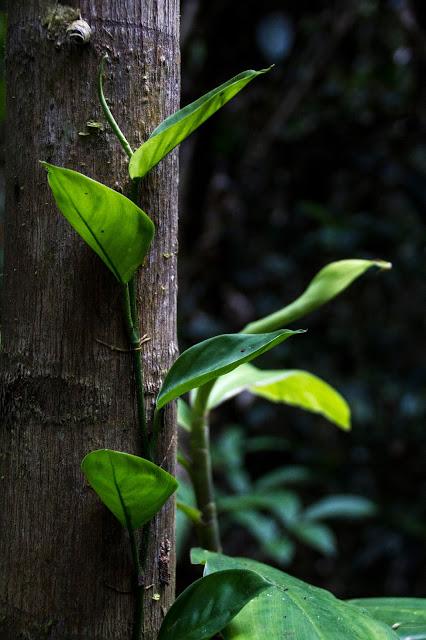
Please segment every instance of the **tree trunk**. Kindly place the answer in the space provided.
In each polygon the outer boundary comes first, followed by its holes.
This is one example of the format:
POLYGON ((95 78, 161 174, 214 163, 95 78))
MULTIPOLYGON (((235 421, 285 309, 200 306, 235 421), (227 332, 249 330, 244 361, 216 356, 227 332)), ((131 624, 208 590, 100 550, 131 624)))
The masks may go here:
MULTIPOLYGON (((178 0, 83 0, 73 3, 93 30, 90 43, 79 46, 66 41, 65 28, 75 13, 47 0, 9 1, 9 30, 7 56, 8 118, 6 210, 0 403, 1 444, 0 609, 0 635, 3 640, 54 638, 60 640, 129 640, 133 617, 132 572, 127 535, 84 482, 79 463, 88 451, 105 447, 133 453, 140 453, 130 355, 105 347, 104 343, 126 348, 126 335, 120 312, 120 287, 98 257, 83 243, 55 208, 39 158, 77 170, 118 190, 128 188, 126 159, 110 130, 87 126, 88 121, 104 122, 96 95, 96 75, 101 53, 108 53, 111 61, 105 88, 112 110, 134 149, 164 117, 179 107, 178 0)), ((173 153, 142 182, 141 206, 156 222, 155 242, 137 281, 142 333, 151 339, 143 345, 147 410, 149 415, 162 378, 176 355, 175 325, 178 177, 177 153, 173 153)), ((174 505, 170 500, 152 525, 146 573, 145 640, 153 640, 174 594, 174 505), (168 585, 160 555, 169 540, 171 544, 168 585)), ((176 438, 173 411, 167 411, 160 446, 160 464, 173 473, 176 438)))

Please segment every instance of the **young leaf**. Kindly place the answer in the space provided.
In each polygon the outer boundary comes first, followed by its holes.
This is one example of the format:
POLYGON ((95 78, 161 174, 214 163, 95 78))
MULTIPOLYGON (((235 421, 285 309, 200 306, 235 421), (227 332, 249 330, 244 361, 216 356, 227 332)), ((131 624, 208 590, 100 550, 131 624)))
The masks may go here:
POLYGON ((171 151, 192 133, 211 116, 223 106, 256 77, 270 70, 268 69, 258 71, 248 70, 234 77, 167 118, 154 130, 148 140, 138 148, 130 159, 129 170, 131 179, 141 178, 171 151))
POLYGON ((276 639, 283 638, 294 638, 300 640, 397 640, 398 636, 391 628, 372 618, 360 608, 337 599, 329 592, 312 586, 267 565, 243 558, 234 558, 194 548, 191 555, 192 563, 205 565, 205 575, 228 569, 246 569, 254 571, 270 582, 271 587, 248 604, 222 632, 225 640, 258 640, 265 637, 276 639))
POLYGON ((258 333, 277 330, 312 312, 338 295, 354 281, 372 267, 376 267, 380 269, 390 269, 392 265, 381 260, 370 260, 350 259, 330 263, 318 272, 302 295, 289 305, 271 315, 249 324, 243 329, 243 333, 258 333))
POLYGON ((320 378, 308 372, 299 370, 273 370, 269 371, 261 370, 247 364, 219 379, 215 385, 209 397, 209 409, 214 407, 244 390, 273 402, 288 404, 322 415, 331 422, 345 430, 350 429, 350 409, 345 399, 332 387, 320 378))
POLYGON ((270 586, 269 582, 253 571, 237 569, 231 569, 218 572, 198 580, 189 586, 176 600, 168 612, 162 624, 159 635, 157 640, 205 640, 209 639, 222 630, 243 607, 270 586))
POLYGON ((352 495, 335 495, 324 498, 313 504, 304 511, 304 518, 311 520, 315 520, 335 518, 342 519, 354 519, 370 517, 376 514, 377 510, 376 505, 370 500, 360 496, 352 495))
POLYGON ((303 330, 291 331, 287 329, 275 332, 255 335, 235 334, 224 334, 206 340, 195 345, 182 353, 172 366, 165 379, 157 399, 157 409, 161 408, 168 403, 194 388, 199 387, 231 371, 239 366, 256 358, 284 341, 291 336, 303 332, 303 330))
POLYGON ((396 633, 401 640, 426 640, 426 598, 400 598, 390 597, 388 598, 366 598, 350 600, 351 603, 360 607, 375 619, 383 622, 394 628, 396 633))
POLYGON ((138 528, 150 520, 160 509, 177 488, 178 484, 174 477, 156 465, 142 458, 125 453, 106 449, 102 449, 91 452, 84 457, 81 467, 89 483, 102 501, 126 529, 133 530, 138 528))
POLYGON ((48 173, 48 181, 58 207, 68 221, 82 238, 98 255, 112 272, 119 282, 126 284, 147 255, 154 233, 154 225, 150 218, 133 202, 121 194, 75 171, 42 162, 48 173))

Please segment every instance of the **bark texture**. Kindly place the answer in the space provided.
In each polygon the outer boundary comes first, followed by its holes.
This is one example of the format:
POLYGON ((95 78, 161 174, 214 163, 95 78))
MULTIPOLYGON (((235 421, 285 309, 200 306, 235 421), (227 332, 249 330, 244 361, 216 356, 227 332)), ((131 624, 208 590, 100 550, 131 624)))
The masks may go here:
MULTIPOLYGON (((81 241, 55 207, 39 159, 75 169, 118 190, 128 189, 126 158, 106 125, 104 131, 86 127, 89 121, 105 123, 96 96, 96 72, 102 52, 110 55, 105 88, 114 115, 135 148, 164 117, 179 107, 178 0, 83 0, 70 3, 93 28, 89 45, 72 45, 65 40, 66 21, 74 14, 55 2, 40 0, 10 1, 7 60, 8 116, 5 266, 3 294, 0 405, 1 438, 0 549, 0 637, 5 640, 54 638, 60 640, 129 640, 133 618, 132 572, 127 535, 84 482, 79 465, 87 451, 106 447, 138 454, 139 448, 130 355, 111 350, 96 340, 126 348, 126 334, 120 314, 120 288, 98 257, 81 241)), ((138 281, 141 330, 152 339, 143 345, 148 414, 165 371, 177 354, 175 334, 178 161, 174 152, 141 183, 141 205, 157 225, 153 247, 138 281)), ((146 640, 153 640, 174 592, 174 505, 170 500, 151 528, 146 584, 146 640), (169 562, 170 584, 166 584, 168 540, 171 544, 169 562)), ((162 433, 159 463, 172 473, 176 441, 173 411, 168 411, 162 433)))

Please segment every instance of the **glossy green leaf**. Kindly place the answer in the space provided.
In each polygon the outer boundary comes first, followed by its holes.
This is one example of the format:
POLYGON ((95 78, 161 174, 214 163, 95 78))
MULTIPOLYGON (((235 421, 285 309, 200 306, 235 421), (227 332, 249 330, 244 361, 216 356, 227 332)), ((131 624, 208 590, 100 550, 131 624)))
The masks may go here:
POLYGON ((373 267, 381 269, 391 269, 391 263, 380 260, 370 260, 350 259, 330 263, 318 272, 302 295, 289 305, 276 312, 248 325, 242 330, 246 333, 258 333, 266 331, 273 331, 288 325, 298 319, 314 311, 335 297, 347 288, 351 283, 362 275, 369 269, 373 267))
POLYGON ((270 69, 257 71, 249 70, 241 73, 201 97, 192 103, 165 119, 152 133, 146 142, 139 147, 130 159, 129 170, 131 178, 140 178, 145 175, 172 150, 195 131, 202 124, 230 100, 250 82, 255 78, 270 69))
POLYGON ((341 519, 353 519, 370 517, 376 514, 377 510, 376 505, 370 500, 360 496, 352 495, 334 495, 322 499, 308 507, 304 513, 304 518, 312 520, 316 520, 332 518, 341 519))
POLYGON ((176 600, 168 612, 161 627, 158 640, 207 640, 223 629, 241 610, 248 603, 270 586, 269 582, 253 571, 242 569, 231 569, 218 572, 200 579, 191 584, 176 600))
POLYGON ((374 618, 387 624, 393 628, 398 636, 402 640, 426 640, 426 598, 400 598, 391 597, 387 598, 372 598, 354 599, 349 602, 361 607, 365 611, 374 618))
POLYGON ((86 478, 101 500, 115 516, 123 526, 130 530, 138 528, 150 520, 160 509, 177 488, 178 484, 174 477, 153 463, 142 458, 129 454, 106 449, 101 449, 89 453, 83 460, 81 466, 86 478))
POLYGON ((239 366, 256 358, 276 346, 280 344, 293 335, 304 332, 303 330, 291 331, 287 329, 275 332, 255 335, 235 334, 224 334, 206 340, 195 345, 182 353, 172 366, 165 379, 157 399, 157 405, 158 409, 192 389, 199 387, 235 369, 239 366))
POLYGON ((244 390, 273 402, 288 404, 322 415, 331 422, 346 430, 350 428, 350 409, 345 399, 332 387, 320 378, 308 372, 299 370, 262 370, 247 364, 219 379, 215 385, 209 397, 209 409, 214 407, 244 390))
POLYGON ((248 569, 256 572, 271 583, 271 587, 248 604, 233 620, 222 633, 226 640, 257 640, 267 637, 272 639, 291 638, 302 640, 397 640, 398 636, 390 627, 374 619, 357 606, 336 599, 331 593, 310 585, 267 565, 243 558, 233 558, 196 548, 191 555, 193 564, 205 564, 205 575, 228 569, 248 569))
POLYGON ((128 283, 135 271, 143 262, 148 252, 154 233, 154 224, 144 212, 130 200, 121 194, 75 171, 42 162, 48 173, 48 181, 58 207, 68 221, 82 238, 99 256, 112 272, 119 282, 128 283))

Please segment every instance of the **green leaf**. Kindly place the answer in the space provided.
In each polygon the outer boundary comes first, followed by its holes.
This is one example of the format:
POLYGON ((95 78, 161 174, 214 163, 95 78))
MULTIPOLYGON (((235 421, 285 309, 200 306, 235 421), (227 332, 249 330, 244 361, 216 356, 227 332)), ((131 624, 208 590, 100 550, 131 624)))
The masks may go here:
POLYGON ((310 547, 328 556, 333 556, 336 552, 336 540, 334 534, 330 528, 325 525, 311 522, 300 521, 293 524, 289 527, 294 536, 310 547))
POLYGON ((308 507, 304 513, 304 518, 311 520, 317 520, 329 518, 352 519, 370 517, 376 514, 377 510, 376 505, 370 500, 360 496, 352 495, 334 495, 322 499, 308 507))
POLYGON ((177 424, 185 430, 190 431, 191 427, 192 416, 192 412, 190 407, 182 398, 178 398, 177 403, 177 424))
POLYGON ((125 284, 130 280, 135 271, 143 262, 148 252, 154 233, 154 224, 144 212, 130 200, 121 194, 75 171, 42 162, 48 173, 48 181, 58 207, 68 221, 82 238, 98 255, 112 272, 119 282, 125 284))
POLYGON ((191 584, 176 600, 168 612, 162 624, 159 635, 157 640, 207 640, 222 630, 243 607, 270 586, 269 582, 253 571, 242 569, 232 569, 218 572, 200 579, 191 584))
POLYGON ((276 469, 262 476, 256 481, 255 486, 256 491, 268 491, 282 485, 293 484, 299 484, 311 481, 313 478, 312 472, 306 467, 295 465, 290 465, 285 467, 276 469))
POLYGON ((194 549, 191 554, 192 562, 205 564, 205 575, 228 569, 248 569, 256 572, 271 583, 271 587, 246 606, 222 632, 226 640, 256 640, 267 637, 275 639, 285 638, 301 640, 394 640, 399 638, 391 628, 373 619, 360 608, 337 599, 329 592, 312 586, 267 565, 243 558, 233 558, 200 549, 194 549))
POLYGON ((354 599, 350 601, 354 605, 359 606, 372 617, 387 624, 393 628, 400 639, 405 640, 426 640, 426 599, 422 598, 400 598, 390 597, 388 598, 372 598, 354 599))
POLYGON ((157 399, 157 409, 161 408, 168 403, 194 388, 199 387, 231 371, 239 366, 256 358, 276 346, 280 344, 293 335, 304 332, 303 330, 291 331, 287 329, 275 332, 255 335, 235 334, 224 334, 206 340, 195 345, 182 353, 172 366, 165 379, 157 399))
POLYGON ((216 406, 244 390, 273 402, 287 404, 322 415, 331 422, 345 430, 350 429, 350 409, 345 399, 332 387, 320 378, 308 372, 299 370, 262 370, 247 364, 228 374, 217 381, 210 395, 208 405, 210 409, 216 406))
POLYGON ((230 100, 250 82, 258 76, 270 70, 268 69, 258 71, 248 70, 234 77, 167 118, 154 130, 146 142, 139 147, 130 159, 129 170, 131 179, 141 178, 171 151, 191 134, 210 117, 230 100))
POLYGON ((91 452, 84 457, 81 467, 89 483, 102 501, 121 523, 125 527, 130 530, 137 529, 151 519, 160 509, 177 488, 178 484, 174 477, 156 465, 142 458, 129 454, 106 449, 102 449, 91 452))
POLYGON ((277 330, 312 312, 334 298, 370 268, 375 267, 382 269, 390 269, 392 265, 381 260, 370 260, 350 259, 330 263, 318 272, 302 295, 289 305, 284 308, 248 325, 242 330, 246 333, 258 333, 277 330))

